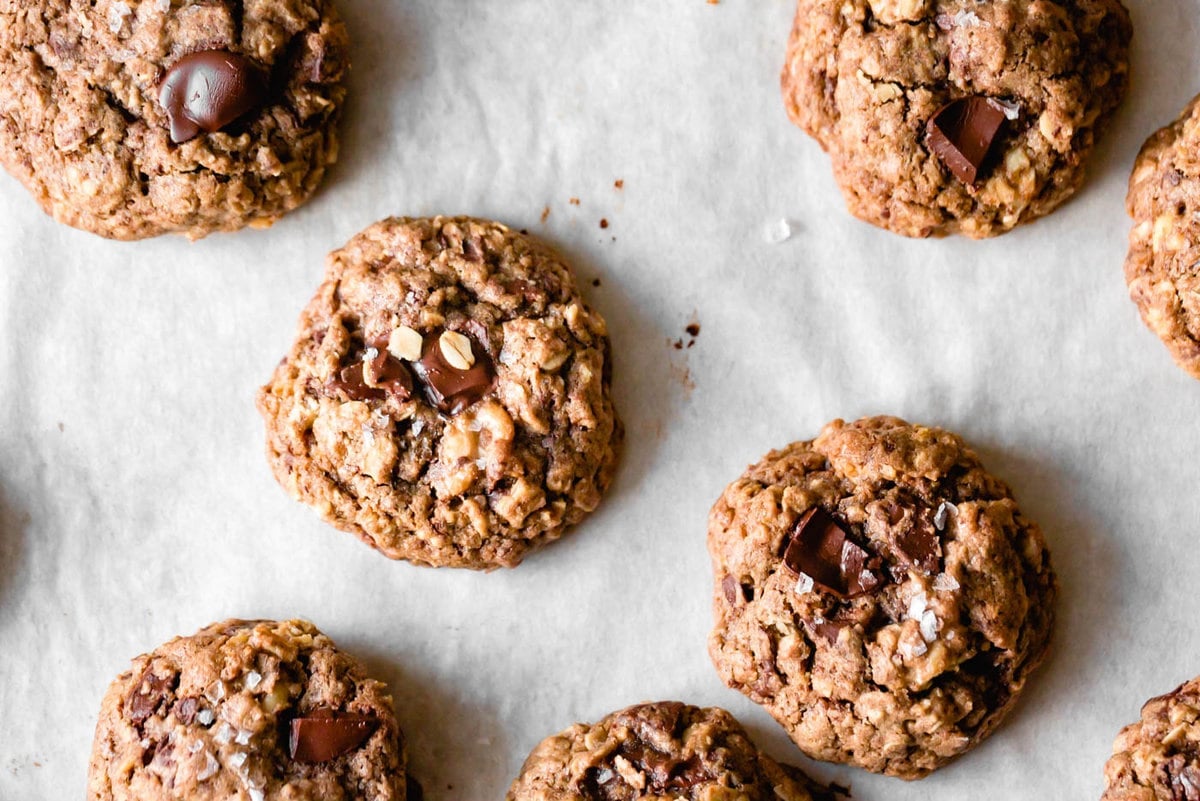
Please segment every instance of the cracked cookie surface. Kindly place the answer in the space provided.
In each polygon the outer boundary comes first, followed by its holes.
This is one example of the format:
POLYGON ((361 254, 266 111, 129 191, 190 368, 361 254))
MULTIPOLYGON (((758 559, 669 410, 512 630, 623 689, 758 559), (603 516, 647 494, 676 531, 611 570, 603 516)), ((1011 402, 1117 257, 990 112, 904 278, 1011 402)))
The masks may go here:
POLYGON ((25 185, 44 210, 62 222, 110 238, 130 240, 174 232, 193 238, 250 225, 263 228, 310 197, 337 156, 336 128, 344 95, 342 80, 348 64, 348 35, 330 0, 47 0, 38 3, 0 2, 0 163, 25 185), (219 128, 176 143, 161 90, 167 77, 187 56, 200 52, 219 53, 246 65, 247 73, 266 88, 250 107, 238 107, 235 120, 218 119, 219 128))
POLYGON ((570 268, 543 244, 497 223, 467 218, 389 219, 371 226, 329 257, 325 280, 301 317, 296 344, 259 395, 258 406, 266 422, 269 460, 278 480, 295 498, 316 508, 332 525, 355 534, 389 557, 426 565, 487 569, 518 564, 528 551, 557 538, 597 507, 612 478, 623 431, 611 401, 611 351, 604 319, 581 300, 570 268))
POLYGON ((848 424, 834 420, 814 440, 797 442, 768 454, 726 489, 709 514, 708 545, 713 565, 715 626, 709 641, 710 656, 723 680, 766 708, 808 756, 909 779, 921 777, 975 746, 999 724, 1044 654, 1050 634, 1057 586, 1040 529, 1020 513, 1006 485, 986 472, 976 456, 956 434, 876 416, 848 424))
POLYGON ((1171 692, 1151 699, 1142 708, 1139 721, 1122 729, 1115 741, 1112 755, 1105 767, 1106 788, 1101 801, 1189 801, 1200 798, 1200 677, 1183 684, 1171 692))
POLYGON ((228 621, 209 626, 191 636, 177 638, 133 660, 131 668, 113 681, 102 702, 89 771, 88 801, 214 801, 234 798, 253 801, 402 801, 406 798, 405 745, 385 686, 367 676, 364 667, 305 621, 228 621))
POLYGON ((595 724, 577 724, 542 741, 530 754, 506 796, 507 801, 637 801, 641 799, 686 799, 690 801, 824 801, 832 796, 794 767, 783 765, 760 752, 734 717, 722 709, 693 707, 677 702, 659 702, 634 706, 609 715, 595 724))
POLYGON ((1200 96, 1192 101, 1176 121, 1153 134, 1140 150, 1131 175, 1126 207, 1134 222, 1124 269, 1129 291, 1146 325, 1165 343, 1178 365, 1200 380, 1200 96))
POLYGON ((829 156, 849 210, 862 220, 907 236, 922 237, 958 233, 977 238, 995 235, 1050 212, 1078 190, 1096 137, 1126 92, 1131 28, 1127 12, 1117 0, 799 0, 781 83, 790 119, 817 140, 829 156), (1001 102, 1010 116, 976 179, 964 184, 934 153, 926 142, 928 122, 949 103, 968 97, 986 97, 1001 102))

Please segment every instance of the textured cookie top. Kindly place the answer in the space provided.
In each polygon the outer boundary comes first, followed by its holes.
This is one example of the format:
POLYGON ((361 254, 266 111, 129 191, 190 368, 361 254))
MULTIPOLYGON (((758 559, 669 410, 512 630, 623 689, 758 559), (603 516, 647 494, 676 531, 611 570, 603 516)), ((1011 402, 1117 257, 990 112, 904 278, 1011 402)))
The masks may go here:
POLYGON ((146 801, 228 799, 311 801, 405 801, 405 747, 384 685, 367 677, 364 668, 306 621, 229 621, 210 626, 191 636, 177 638, 138 658, 110 687, 102 703, 89 772, 88 801, 146 801))
POLYGON ((1122 729, 1115 741, 1112 755, 1105 767, 1106 788, 1101 801, 1192 801, 1200 797, 1200 677, 1185 683, 1170 693, 1151 699, 1142 708, 1140 720, 1122 729))
POLYGON ((811 801, 830 797, 794 767, 780 765, 757 749, 740 724, 726 711, 716 708, 698 708, 673 701, 634 706, 610 715, 593 725, 577 724, 541 742, 530 755, 508 793, 506 801, 637 801, 641 799, 675 799, 690 801, 811 801))
POLYGON ((1077 190, 1097 131, 1126 93, 1130 28, 1127 10, 1116 0, 799 0, 782 79, 787 114, 827 149, 851 213, 867 221, 910 237, 962 233, 972 237, 992 236, 1049 212, 1077 190), (1000 130, 986 136, 986 159, 963 179, 950 166, 944 147, 930 140, 930 122, 952 102, 971 98, 992 100, 1000 130))
POLYGON ((268 454, 278 479, 298 499, 315 507, 330 522, 363 538, 388 556, 422 564, 487 568, 516 565, 528 550, 553 539, 596 507, 611 478, 622 433, 610 396, 610 353, 604 320, 579 297, 571 270, 546 247, 497 223, 465 218, 388 219, 367 229, 330 256, 326 278, 300 319, 298 340, 258 399, 267 424, 268 454))
POLYGON ((708 544, 714 567, 716 623, 709 651, 723 679, 768 709, 808 755, 907 778, 923 776, 969 748, 991 732, 1044 653, 1051 626, 1056 585, 1040 529, 1019 512, 1006 485, 986 472, 975 455, 955 434, 886 417, 828 424, 818 438, 773 451, 727 488, 710 513, 708 544))
POLYGON ((1164 341, 1178 364, 1195 377, 1200 379, 1200 98, 1194 99, 1175 122, 1149 137, 1136 159, 1129 186, 1127 209, 1134 222, 1124 269, 1131 298, 1137 303, 1144 323, 1164 341))
POLYGON ((344 93, 341 82, 348 63, 346 31, 329 0, 48 0, 36 3, 0 3, 0 160, 59 221, 112 238, 133 239, 173 232, 196 238, 214 231, 268 224, 309 197, 337 153, 335 127, 344 93))

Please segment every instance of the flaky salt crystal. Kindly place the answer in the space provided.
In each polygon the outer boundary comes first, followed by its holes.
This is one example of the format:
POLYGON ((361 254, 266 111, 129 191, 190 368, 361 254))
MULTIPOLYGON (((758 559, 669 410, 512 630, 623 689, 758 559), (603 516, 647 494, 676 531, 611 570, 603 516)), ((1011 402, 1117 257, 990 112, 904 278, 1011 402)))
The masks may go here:
POLYGON ((990 97, 989 101, 992 105, 1002 111, 1007 120, 1014 121, 1018 119, 1020 115, 1021 105, 1017 102, 1004 100, 990 97))
POLYGON ((161 12, 165 13, 169 11, 171 7, 171 0, 157 0, 156 5, 157 9, 161 12))
POLYGON ((932 643, 937 637, 937 633, 940 625, 935 613, 931 610, 927 610, 920 618, 919 623, 919 627, 922 638, 928 643, 932 643))
POLYGON ((940 573, 933 579, 933 589, 940 591, 952 591, 960 588, 960 584, 951 575, 944 573, 940 573))
POLYGON ((927 604, 926 596, 922 593, 917 593, 910 600, 907 612, 907 618, 913 620, 919 621, 926 612, 927 604))
POLYGON ((800 595, 804 595, 812 591, 814 584, 812 577, 804 573, 800 573, 799 578, 795 586, 795 592, 800 595))
POLYGON ((110 6, 108 17, 108 24, 111 32, 115 34, 119 33, 123 28, 126 18, 133 12, 127 3, 118 0, 110 6))
POLYGON ((205 766, 197 775, 197 781, 204 781, 210 778, 218 772, 219 764, 212 754, 206 754, 206 762, 205 766))
POLYGON ((220 728, 214 736, 214 741, 220 744, 228 744, 232 738, 233 734, 232 727, 227 723, 223 723, 220 728))
POLYGON ((786 218, 780 218, 767 224, 764 228, 764 238, 770 244, 779 244, 784 242, 791 238, 793 232, 791 223, 786 218))
POLYGON ((247 673, 244 680, 245 688, 253 690, 262 682, 262 676, 256 671, 251 670, 247 673))
POLYGON ((198 752, 203 749, 204 745, 201 741, 197 740, 190 745, 188 749, 190 753, 194 754, 198 752))
POLYGON ((249 790, 251 801, 264 801, 264 794, 262 790, 252 786, 249 790))
POLYGON ((934 517, 934 522, 935 528, 939 531, 944 530, 949 514, 956 513, 957 509, 954 504, 943 502, 939 506, 934 517))
POLYGON ((245 745, 249 743, 253 734, 250 730, 240 729, 237 734, 235 740, 236 744, 241 745, 245 745))
POLYGON ((235 752, 229 759, 230 765, 235 768, 240 768, 245 762, 247 758, 247 754, 244 752, 235 752))
POLYGON ((204 726, 209 726, 215 721, 214 713, 209 709, 202 709, 197 715, 197 719, 200 724, 204 726))

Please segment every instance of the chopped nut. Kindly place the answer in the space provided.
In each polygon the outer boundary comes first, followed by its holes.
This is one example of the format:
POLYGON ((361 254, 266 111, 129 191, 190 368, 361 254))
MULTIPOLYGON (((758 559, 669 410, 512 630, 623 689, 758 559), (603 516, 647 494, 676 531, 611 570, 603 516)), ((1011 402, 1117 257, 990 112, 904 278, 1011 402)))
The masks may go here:
POLYGON ((470 340, 463 334, 452 331, 444 331, 439 340, 439 345, 443 358, 454 368, 460 370, 469 370, 473 365, 475 360, 470 340))
POLYGON ((388 342, 387 349, 395 358, 412 362, 417 360, 421 357, 423 339, 420 333, 408 326, 400 325, 392 331, 388 342))

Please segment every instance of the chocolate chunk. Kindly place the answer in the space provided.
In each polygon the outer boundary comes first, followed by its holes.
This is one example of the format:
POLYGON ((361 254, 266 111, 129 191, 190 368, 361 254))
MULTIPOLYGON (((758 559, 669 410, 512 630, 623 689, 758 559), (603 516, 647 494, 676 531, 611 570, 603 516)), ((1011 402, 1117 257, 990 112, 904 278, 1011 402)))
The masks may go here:
POLYGON ((159 102, 167 113, 172 141, 178 144, 194 138, 201 132, 215 133, 263 104, 266 94, 266 80, 261 71, 246 57, 223 50, 205 50, 184 55, 168 70, 159 87, 159 102))
POLYGON ((476 237, 471 237, 463 240, 462 246, 464 255, 467 260, 474 262, 483 262, 483 252, 480 240, 476 237))
POLYGON ((818 636, 824 639, 832 645, 836 645, 840 636, 840 632, 844 626, 842 624, 822 618, 818 618, 814 620, 805 620, 804 623, 809 630, 811 635, 818 636))
POLYGON ((185 725, 191 724, 195 717, 198 710, 198 699, 194 697, 186 697, 178 700, 173 707, 173 711, 178 720, 185 725))
MULTIPOLYGON (((893 556, 906 568, 916 570, 928 576, 936 574, 939 570, 942 552, 934 514, 927 506, 916 507, 916 502, 895 501, 890 499, 868 507, 870 514, 866 528, 876 540, 886 542, 893 556)), ((903 575, 903 570, 896 570, 893 565, 893 575, 903 575)))
POLYGON ((1168 798, 1172 801, 1200 801, 1200 769, 1195 765, 1190 763, 1186 755, 1177 753, 1169 759, 1160 764, 1156 771, 1155 784, 1167 790, 1170 794, 1156 797, 1168 798))
POLYGON ((461 370, 448 363, 442 352, 440 341, 443 331, 439 329, 424 336, 421 358, 413 364, 414 371, 423 385, 429 402, 443 412, 449 414, 457 414, 483 397, 494 386, 494 373, 490 358, 475 338, 468 336, 474 361, 468 369, 461 370))
POLYGON ((783 557, 785 565, 795 573, 808 575, 816 586, 841 598, 851 598, 877 590, 883 583, 879 559, 849 539, 846 532, 839 523, 821 508, 814 507, 800 519, 793 530, 783 557))
POLYGON ((294 718, 290 725, 289 750, 292 759, 298 762, 311 763, 321 763, 333 760, 360 747, 379 727, 379 719, 368 715, 338 712, 327 709, 318 709, 303 717, 294 718))
POLYGON ((402 401, 410 399, 413 393, 413 379, 408 367, 389 353, 384 346, 366 349, 363 353, 353 355, 348 365, 339 370, 329 382, 330 388, 343 394, 351 400, 363 401, 384 400, 390 394, 402 401))
POLYGON ((727 602, 731 605, 736 605, 741 594, 739 583, 733 575, 726 575, 722 580, 722 589, 727 602))
POLYGON ((156 676, 148 666, 142 674, 137 685, 132 693, 126 698, 125 709, 127 717, 135 724, 141 724, 155 712, 163 700, 172 683, 171 679, 156 676))
POLYGON ((926 130, 926 144, 959 180, 968 185, 975 184, 992 147, 1007 119, 1004 109, 984 96, 973 96, 954 101, 944 106, 929 120, 926 130))

